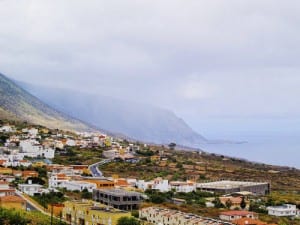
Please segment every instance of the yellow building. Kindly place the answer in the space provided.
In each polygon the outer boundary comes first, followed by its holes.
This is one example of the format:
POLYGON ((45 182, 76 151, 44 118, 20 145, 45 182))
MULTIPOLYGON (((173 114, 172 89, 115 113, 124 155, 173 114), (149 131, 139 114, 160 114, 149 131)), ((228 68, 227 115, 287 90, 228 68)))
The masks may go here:
POLYGON ((97 189, 106 188, 114 188, 115 185, 113 181, 111 181, 103 179, 85 179, 87 180, 83 180, 83 181, 95 184, 97 185, 97 189))
POLYGON ((63 219, 71 224, 86 225, 116 225, 119 218, 124 217, 131 217, 131 214, 129 212, 123 211, 108 207, 92 201, 70 201, 64 203, 65 206, 62 213, 63 219))
POLYGON ((38 161, 34 163, 31 165, 34 167, 42 167, 47 165, 47 164, 41 161, 38 161))
POLYGON ((11 168, 0 167, 0 174, 12 174, 12 172, 13 172, 11 168))
POLYGON ((8 209, 15 209, 26 210, 26 201, 20 197, 18 196, 14 196, 15 195, 11 196, 4 196, 0 197, 0 207, 2 207, 8 209))
POLYGON ((111 147, 112 145, 111 140, 108 138, 106 138, 104 142, 105 146, 107 147, 111 147))

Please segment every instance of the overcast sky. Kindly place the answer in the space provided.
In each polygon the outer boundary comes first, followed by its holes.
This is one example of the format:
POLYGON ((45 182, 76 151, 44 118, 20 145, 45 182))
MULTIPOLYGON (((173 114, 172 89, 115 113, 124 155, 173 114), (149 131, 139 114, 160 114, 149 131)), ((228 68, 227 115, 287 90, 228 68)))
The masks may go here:
POLYGON ((300 34, 300 1, 248 0, 207 1, 195 0, 178 1, 174 0, 138 0, 134 1, 94 0, 82 1, 72 0, 0 0, 0 71, 12 78, 41 85, 70 88, 143 102, 171 109, 197 129, 199 121, 234 118, 241 120, 257 118, 297 118, 300 114, 299 98, 300 94, 300 50, 299 46, 300 34))

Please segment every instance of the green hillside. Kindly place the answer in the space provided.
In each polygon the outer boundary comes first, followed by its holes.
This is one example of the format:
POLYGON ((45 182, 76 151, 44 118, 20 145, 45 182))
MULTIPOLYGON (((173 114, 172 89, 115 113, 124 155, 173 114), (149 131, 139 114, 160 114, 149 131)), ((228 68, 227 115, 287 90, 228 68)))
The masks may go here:
POLYGON ((69 117, 53 109, 39 100, 39 99, 33 96, 21 88, 12 81, 5 76, 0 73, 0 119, 21 120, 36 124, 42 125, 46 126, 50 128, 55 128, 67 130, 80 131, 91 130, 91 128, 87 125, 78 120, 69 117))

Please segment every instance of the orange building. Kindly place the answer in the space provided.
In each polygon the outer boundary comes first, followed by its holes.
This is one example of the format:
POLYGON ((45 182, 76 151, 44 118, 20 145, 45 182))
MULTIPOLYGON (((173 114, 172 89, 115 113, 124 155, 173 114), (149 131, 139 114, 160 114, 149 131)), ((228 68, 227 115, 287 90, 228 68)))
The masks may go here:
POLYGON ((53 215, 57 217, 59 217, 63 214, 62 213, 64 206, 64 204, 56 203, 58 204, 48 204, 47 209, 47 210, 49 213, 53 212, 53 215))
POLYGON ((126 179, 118 178, 120 179, 115 179, 114 183, 115 181, 115 186, 119 188, 131 187, 129 186, 131 186, 127 181, 126 179))
POLYGON ((104 180, 97 179, 99 180, 89 179, 85 179, 87 180, 83 180, 83 181, 95 184, 97 185, 97 189, 112 188, 114 188, 115 185, 113 181, 106 180, 102 179, 104 180))
POLYGON ((22 178, 25 180, 30 177, 38 177, 39 173, 38 175, 38 172, 34 171, 23 171, 22 174, 22 178))
POLYGON ((0 162, 0 166, 5 166, 5 163, 8 161, 6 160, 2 160, 1 158, 0 162))

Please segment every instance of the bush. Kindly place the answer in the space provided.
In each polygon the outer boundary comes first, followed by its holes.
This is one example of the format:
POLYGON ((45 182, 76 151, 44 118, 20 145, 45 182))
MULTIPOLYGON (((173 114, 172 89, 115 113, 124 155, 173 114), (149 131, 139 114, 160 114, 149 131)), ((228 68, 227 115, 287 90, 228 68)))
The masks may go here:
POLYGON ((139 220, 138 220, 133 217, 122 217, 118 220, 117 225, 140 225, 140 224, 139 220))
POLYGON ((30 221, 22 216, 21 217, 20 213, 13 210, 3 209, 5 208, 0 208, 0 224, 20 225, 27 225, 30 221))

